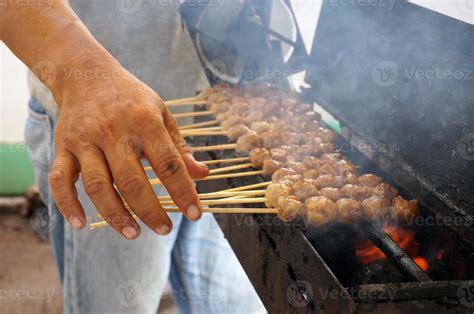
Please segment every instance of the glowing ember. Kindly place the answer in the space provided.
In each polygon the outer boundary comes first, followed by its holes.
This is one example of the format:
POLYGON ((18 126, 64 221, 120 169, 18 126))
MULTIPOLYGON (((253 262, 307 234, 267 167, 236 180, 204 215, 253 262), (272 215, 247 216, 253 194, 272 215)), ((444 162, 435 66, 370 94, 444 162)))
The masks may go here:
MULTIPOLYGON (((384 227, 384 229, 397 244, 408 254, 423 271, 429 270, 429 264, 427 260, 419 254, 419 243, 415 239, 416 233, 414 229, 407 229, 391 226, 384 227)), ((386 260, 387 258, 382 251, 378 248, 369 240, 365 240, 364 242, 356 246, 356 254, 363 264, 369 264, 379 260, 386 260)))

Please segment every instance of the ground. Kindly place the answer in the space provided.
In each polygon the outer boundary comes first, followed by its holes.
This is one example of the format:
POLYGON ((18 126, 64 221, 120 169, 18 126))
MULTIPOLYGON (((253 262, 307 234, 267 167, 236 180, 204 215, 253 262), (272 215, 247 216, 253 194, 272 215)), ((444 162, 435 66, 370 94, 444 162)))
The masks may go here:
MULTIPOLYGON (((50 245, 35 234, 32 228, 37 228, 35 218, 23 218, 17 211, 0 209, 0 313, 16 314, 56 313, 62 313, 62 292, 50 245)), ((172 298, 164 296, 159 312, 168 314, 177 313, 172 298)))

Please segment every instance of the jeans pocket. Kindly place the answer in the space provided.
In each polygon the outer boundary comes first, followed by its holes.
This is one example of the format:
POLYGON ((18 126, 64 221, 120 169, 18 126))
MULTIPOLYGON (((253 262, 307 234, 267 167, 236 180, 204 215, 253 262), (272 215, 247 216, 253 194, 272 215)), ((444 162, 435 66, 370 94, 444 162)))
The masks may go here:
POLYGON ((46 203, 48 200, 49 189, 48 180, 49 174, 52 162, 53 150, 52 130, 53 130, 51 119, 44 109, 35 99, 31 99, 28 104, 28 117, 26 121, 24 134, 25 136, 25 140, 33 166, 36 180, 39 190, 41 196, 46 203))

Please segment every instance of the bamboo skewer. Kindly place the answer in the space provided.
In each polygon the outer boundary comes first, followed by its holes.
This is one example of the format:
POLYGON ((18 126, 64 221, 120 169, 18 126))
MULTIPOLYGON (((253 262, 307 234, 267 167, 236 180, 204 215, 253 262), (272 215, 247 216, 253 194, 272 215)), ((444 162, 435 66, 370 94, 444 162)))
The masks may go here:
POLYGON ((192 117, 203 116, 211 115, 214 113, 211 111, 198 111, 196 112, 191 112, 174 114, 173 116, 177 119, 180 118, 192 117))
POLYGON ((216 145, 210 146, 194 147, 190 147, 191 152, 200 152, 216 150, 227 150, 236 149, 236 144, 234 143, 235 144, 230 144, 216 145))
POLYGON ((186 133, 198 132, 205 131, 222 131, 222 128, 220 126, 217 126, 213 127, 208 127, 200 128, 188 129, 180 130, 182 134, 183 132, 186 133))
POLYGON ((208 102, 204 100, 188 100, 190 101, 176 102, 164 102, 167 107, 186 106, 202 105, 206 105, 208 102))
POLYGON ((239 187, 223 190, 226 192, 230 192, 241 191, 250 190, 255 188, 259 188, 268 186, 271 182, 272 181, 267 181, 269 182, 265 182, 254 184, 239 187))
POLYGON ((246 163, 244 164, 231 166, 214 169, 210 170, 209 173, 209 174, 213 174, 218 173, 230 171, 244 169, 252 167, 254 165, 251 163, 246 163))
MULTIPOLYGON (((237 214, 246 214, 244 213, 253 214, 276 214, 277 210, 273 208, 234 208, 231 207, 227 208, 203 208, 202 213, 214 213, 237 214)), ((107 226, 108 226, 107 221, 101 221, 99 222, 90 224, 90 230, 92 230, 107 226)), ((182 212, 177 208, 165 208, 165 211, 169 213, 173 213, 182 212)), ((131 216, 135 219, 139 219, 135 214, 131 216)))
MULTIPOLYGON (((233 204, 238 204, 265 203, 266 199, 265 197, 252 197, 254 198, 249 198, 231 199, 227 198, 219 199, 208 199, 202 200, 200 201, 201 205, 207 206, 212 205, 233 204)), ((176 206, 175 202, 171 200, 169 201, 162 201, 161 204, 163 206, 176 206)))
POLYGON ((207 165, 221 164, 230 163, 242 162, 249 161, 250 159, 250 157, 237 157, 237 158, 219 159, 215 160, 211 160, 200 162, 207 165))
MULTIPOLYGON (((214 160, 200 161, 200 163, 207 165, 224 164, 231 163, 235 163, 248 161, 251 159, 248 157, 240 157, 236 158, 222 159, 214 160)), ((153 170, 151 166, 147 166, 143 168, 145 171, 149 171, 153 170)))
MULTIPOLYGON (((226 174, 217 175, 213 175, 200 179, 193 180, 196 181, 206 181, 210 180, 221 179, 239 177, 250 176, 257 175, 261 175, 262 171, 260 170, 258 171, 254 171, 242 172, 226 174)), ((158 179, 152 179, 148 182, 152 185, 158 185, 163 183, 158 179)))
POLYGON ((164 101, 164 103, 179 103, 193 101, 198 100, 199 99, 195 96, 191 97, 175 99, 164 101))
POLYGON ((180 130, 185 130, 197 128, 203 127, 216 125, 220 123, 216 120, 210 120, 212 121, 207 121, 203 122, 195 123, 182 126, 179 127, 180 130))
POLYGON ((204 131, 200 132, 194 132, 190 133, 186 132, 181 132, 182 137, 186 137, 205 136, 225 136, 229 135, 229 132, 227 131, 204 131))
MULTIPOLYGON (((264 195, 266 191, 267 190, 251 190, 249 191, 231 191, 227 192, 223 191, 207 193, 202 193, 197 195, 200 197, 198 198, 203 200, 206 199, 226 198, 230 197, 241 196, 247 197, 252 196, 257 196, 264 195)), ((168 196, 160 196, 157 198, 161 201, 163 201, 172 200, 171 196, 167 195, 168 196)))

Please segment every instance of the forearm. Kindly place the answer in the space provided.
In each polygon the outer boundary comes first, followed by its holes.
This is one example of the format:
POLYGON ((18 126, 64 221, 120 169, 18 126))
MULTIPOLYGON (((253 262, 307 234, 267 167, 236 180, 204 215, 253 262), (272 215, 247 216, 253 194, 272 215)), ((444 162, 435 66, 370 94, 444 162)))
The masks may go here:
POLYGON ((94 38, 72 10, 66 0, 47 0, 35 1, 29 4, 20 4, 10 1, 0 1, 0 37, 11 50, 49 87, 55 96, 60 98, 61 90, 67 81, 68 67, 90 67, 106 65, 117 66, 117 62, 94 38), (50 71, 54 71, 55 80, 44 79, 40 72, 45 70, 44 65, 51 67, 50 71))

